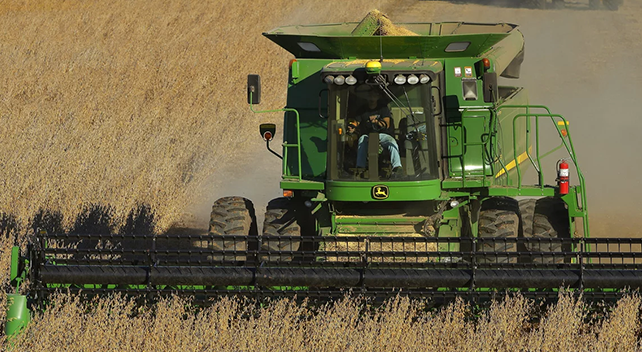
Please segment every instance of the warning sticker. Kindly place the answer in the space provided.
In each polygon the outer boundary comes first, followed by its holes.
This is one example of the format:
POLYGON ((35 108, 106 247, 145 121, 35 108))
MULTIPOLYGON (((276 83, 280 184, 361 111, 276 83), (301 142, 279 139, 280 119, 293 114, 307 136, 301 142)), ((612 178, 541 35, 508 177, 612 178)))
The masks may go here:
POLYGON ((462 68, 460 67, 455 67, 454 69, 455 77, 461 77, 462 75, 462 68))
POLYGON ((468 78, 472 78, 473 74, 473 70, 472 67, 465 67, 464 69, 465 77, 468 78))

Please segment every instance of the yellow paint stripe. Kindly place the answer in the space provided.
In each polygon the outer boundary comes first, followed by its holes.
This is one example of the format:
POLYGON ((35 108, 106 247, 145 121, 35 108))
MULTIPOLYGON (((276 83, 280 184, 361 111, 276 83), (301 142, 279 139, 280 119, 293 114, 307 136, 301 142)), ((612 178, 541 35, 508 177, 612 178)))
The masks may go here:
MULTIPOLYGON (((505 169, 503 167, 495 176, 495 178, 498 178, 504 174, 505 174, 505 170, 508 171, 509 171, 516 167, 516 163, 514 159, 506 165, 505 169)), ((517 157, 517 162, 520 164, 526 160, 528 159, 528 154, 529 153, 532 152, 532 147, 533 146, 529 147, 529 151, 523 153, 517 157)))

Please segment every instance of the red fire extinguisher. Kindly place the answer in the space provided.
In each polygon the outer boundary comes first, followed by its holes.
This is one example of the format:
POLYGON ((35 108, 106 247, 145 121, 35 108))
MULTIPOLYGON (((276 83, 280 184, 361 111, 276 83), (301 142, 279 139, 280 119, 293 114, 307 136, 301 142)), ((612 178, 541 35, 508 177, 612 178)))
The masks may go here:
POLYGON ((568 194, 569 190, 569 166, 567 162, 563 159, 558 162, 558 178, 557 178, 559 190, 559 195, 564 195, 568 194))

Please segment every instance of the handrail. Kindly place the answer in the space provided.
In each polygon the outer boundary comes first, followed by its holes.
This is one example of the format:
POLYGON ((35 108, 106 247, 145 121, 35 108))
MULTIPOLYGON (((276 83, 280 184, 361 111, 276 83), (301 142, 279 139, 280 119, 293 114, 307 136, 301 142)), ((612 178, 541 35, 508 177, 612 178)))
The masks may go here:
MULTIPOLYGON (((531 108, 536 109, 542 109, 546 110, 547 114, 529 112, 515 115, 513 119, 513 139, 516 140, 516 125, 515 123, 518 118, 541 117, 549 117, 554 125, 557 118, 564 122, 567 133, 566 137, 562 135, 560 129, 556 127, 559 136, 562 143, 569 154, 576 168, 581 187, 584 187, 584 177, 578 164, 574 147, 572 141, 572 137, 568 122, 562 115, 551 113, 548 107, 540 105, 506 105, 498 108, 497 112, 504 108, 523 108, 527 109, 531 108), (568 141, 564 138, 568 138, 568 141)), ((541 170, 541 156, 539 150, 539 119, 536 119, 536 159, 538 163, 539 170, 541 170)), ((512 152, 516 155, 516 149, 512 152)), ((543 183, 542 179, 539 183, 543 183)), ((539 178, 543 177, 541 174, 539 178)), ((521 186, 521 182, 520 184, 517 186, 521 186)))
POLYGON ((540 187, 544 189, 544 181, 543 174, 541 167, 541 159, 551 153, 552 151, 547 152, 543 157, 540 153, 539 142, 539 122, 540 118, 550 118, 551 122, 554 124, 561 141, 561 145, 552 150, 556 150, 563 145, 572 160, 576 170, 580 188, 580 194, 583 224, 585 236, 588 236, 589 231, 585 179, 578 163, 572 139, 569 123, 561 114, 553 114, 548 107, 541 105, 507 105, 497 108, 498 113, 502 108, 512 108, 525 109, 526 113, 517 114, 513 118, 513 154, 516 161, 516 168, 518 179, 518 188, 522 187, 522 180, 520 166, 517 160, 517 127, 516 123, 518 119, 523 118, 528 119, 527 128, 527 139, 530 134, 530 118, 535 118, 536 139, 535 142, 536 148, 534 161, 527 148, 526 152, 533 166, 537 168, 540 187), (557 121, 562 121, 566 132, 566 136, 564 136, 557 124, 557 121), (531 109, 537 109, 544 110, 546 113, 536 113, 531 111, 531 109))
MULTIPOLYGON (((279 109, 267 110, 255 111, 252 104, 250 102, 250 110, 255 113, 260 113, 281 112, 279 111, 288 112, 294 112, 296 117, 296 122, 297 142, 293 144, 285 142, 281 145, 284 147, 282 177, 285 179, 297 179, 300 181, 302 178, 302 168, 301 145, 300 122, 300 118, 298 110, 291 108, 283 108, 279 109), (288 148, 292 148, 293 147, 297 147, 298 175, 287 175, 288 148)), ((250 101, 252 101, 252 93, 250 90, 250 101)), ((284 136, 285 139, 285 133, 284 136)))

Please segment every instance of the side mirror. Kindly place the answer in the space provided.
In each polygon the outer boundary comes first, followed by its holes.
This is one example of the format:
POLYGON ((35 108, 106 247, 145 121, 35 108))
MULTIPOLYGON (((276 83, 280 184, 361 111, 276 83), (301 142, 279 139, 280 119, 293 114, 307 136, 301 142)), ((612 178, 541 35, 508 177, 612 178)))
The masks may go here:
POLYGON ((260 80, 260 76, 255 74, 249 74, 248 77, 247 86, 247 90, 248 104, 259 104, 260 102, 261 93, 260 80))
POLYGON ((271 141, 273 138, 276 132, 276 125, 272 123, 266 123, 260 125, 260 133, 263 139, 267 142, 271 141))

